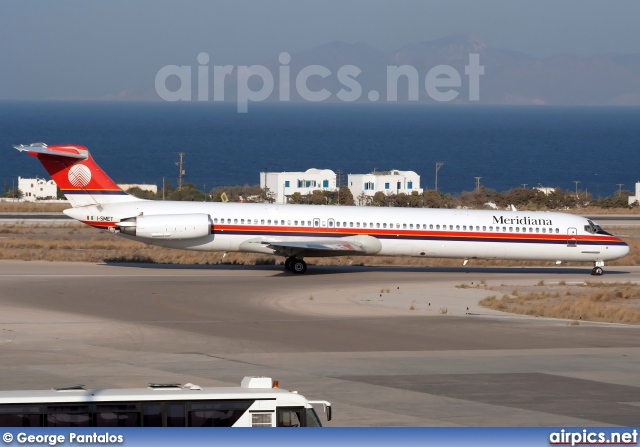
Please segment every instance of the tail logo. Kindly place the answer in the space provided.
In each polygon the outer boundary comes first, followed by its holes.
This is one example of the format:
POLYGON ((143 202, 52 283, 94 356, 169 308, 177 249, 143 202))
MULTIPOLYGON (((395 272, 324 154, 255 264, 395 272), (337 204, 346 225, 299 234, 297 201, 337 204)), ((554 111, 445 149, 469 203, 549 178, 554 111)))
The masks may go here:
POLYGON ((69 169, 68 174, 68 179, 73 186, 78 187, 83 187, 87 186, 90 182, 92 177, 90 169, 84 165, 79 164, 75 164, 69 169))

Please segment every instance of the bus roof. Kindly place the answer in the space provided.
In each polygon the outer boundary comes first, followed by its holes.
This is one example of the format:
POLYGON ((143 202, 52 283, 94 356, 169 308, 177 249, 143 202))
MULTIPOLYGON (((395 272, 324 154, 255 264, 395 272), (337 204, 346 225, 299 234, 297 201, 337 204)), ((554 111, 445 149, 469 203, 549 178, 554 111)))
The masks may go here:
MULTIPOLYGON (((0 391, 0 404, 57 403, 120 402, 133 401, 204 400, 285 400, 302 405, 306 404, 306 399, 294 391, 288 391, 283 389, 263 386, 268 382, 264 380, 257 381, 258 386, 251 386, 251 381, 245 379, 242 384, 248 386, 232 387, 210 387, 206 388, 191 384, 182 387, 178 384, 151 384, 146 388, 112 389, 84 389, 81 384, 68 387, 61 387, 50 390, 22 390, 0 391)), ((268 379, 269 383, 273 383, 270 378, 257 378, 261 379, 268 379)))

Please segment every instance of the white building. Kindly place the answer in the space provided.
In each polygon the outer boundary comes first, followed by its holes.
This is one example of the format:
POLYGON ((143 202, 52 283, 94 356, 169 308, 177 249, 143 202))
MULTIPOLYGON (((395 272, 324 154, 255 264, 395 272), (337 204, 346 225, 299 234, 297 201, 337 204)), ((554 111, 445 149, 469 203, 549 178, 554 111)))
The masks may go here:
POLYGON ((348 174, 348 186, 353 196, 355 202, 358 203, 358 197, 363 193, 367 196, 372 197, 378 192, 382 192, 385 194, 395 194, 404 193, 408 195, 415 191, 422 195, 423 190, 420 186, 420 177, 415 171, 406 171, 393 170, 389 171, 377 171, 367 174, 348 174))
POLYGON ((57 184, 52 180, 48 180, 36 178, 34 179, 24 178, 18 177, 18 188, 23 194, 23 199, 26 201, 35 201, 38 199, 46 199, 48 198, 57 199, 57 184))
POLYGON ((157 185, 153 184, 118 184, 117 186, 121 188, 123 191, 127 191, 132 188, 138 188, 144 191, 149 191, 154 193, 157 194, 158 190, 158 189, 157 185))
POLYGON ((629 203, 629 205, 631 205, 635 203, 636 201, 640 202, 640 182, 637 182, 635 186, 635 196, 630 196, 628 197, 629 203))
POLYGON ((309 194, 316 190, 324 190, 333 191, 337 190, 336 183, 336 174, 332 170, 326 169, 317 169, 313 168, 303 172, 260 172, 260 187, 264 189, 266 187, 270 196, 273 198, 275 203, 287 203, 292 194, 297 192, 303 195, 309 194))
POLYGON ((541 192, 548 196, 548 195, 553 194, 556 190, 558 188, 545 187, 539 186, 541 187, 534 187, 533 189, 541 192))

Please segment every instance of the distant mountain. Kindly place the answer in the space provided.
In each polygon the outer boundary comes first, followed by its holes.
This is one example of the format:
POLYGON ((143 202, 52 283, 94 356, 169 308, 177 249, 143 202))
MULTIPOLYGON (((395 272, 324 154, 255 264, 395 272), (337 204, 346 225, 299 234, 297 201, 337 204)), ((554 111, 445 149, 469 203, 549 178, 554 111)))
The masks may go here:
MULTIPOLYGON (((465 74, 465 67, 469 62, 469 54, 477 53, 485 73, 480 79, 480 104, 543 104, 566 105, 640 105, 640 54, 601 54, 585 57, 568 54, 559 54, 545 58, 539 58, 520 52, 489 47, 478 37, 468 34, 456 34, 436 40, 410 44, 390 53, 384 53, 364 43, 349 44, 341 41, 335 41, 318 47, 292 54, 290 63, 291 83, 282 87, 290 90, 290 101, 305 101, 295 89, 295 77, 305 67, 318 64, 332 71, 328 77, 313 76, 308 79, 307 86, 312 91, 327 90, 333 94, 327 101, 340 101, 335 94, 345 87, 335 75, 342 66, 353 65, 363 71, 356 79, 363 90, 358 102, 370 102, 369 91, 376 90, 382 103, 387 97, 387 67, 406 65, 415 67, 419 74, 419 102, 434 103, 424 87, 425 76, 430 69, 438 65, 449 65, 455 68, 461 76, 462 86, 456 89, 460 95, 452 102, 469 103, 468 78, 465 74)), ((258 64, 267 67, 274 76, 275 88, 267 100, 278 101, 280 60, 276 57, 258 64)), ((238 85, 235 76, 228 77, 225 86, 225 99, 235 101, 238 85)), ((398 102, 408 102, 407 81, 403 76, 398 83, 398 102)), ((254 75, 249 82, 251 89, 259 89, 262 83, 254 75)), ((213 96, 213 79, 209 90, 213 96)))

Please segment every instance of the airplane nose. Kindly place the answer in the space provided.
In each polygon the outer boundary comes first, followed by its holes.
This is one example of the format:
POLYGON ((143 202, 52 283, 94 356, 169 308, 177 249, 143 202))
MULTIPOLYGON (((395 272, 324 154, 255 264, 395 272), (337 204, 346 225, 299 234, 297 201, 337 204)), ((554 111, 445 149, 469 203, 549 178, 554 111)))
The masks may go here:
POLYGON ((616 246, 616 251, 618 255, 619 259, 625 256, 630 253, 630 248, 625 242, 620 239, 617 240, 622 244, 616 246))

